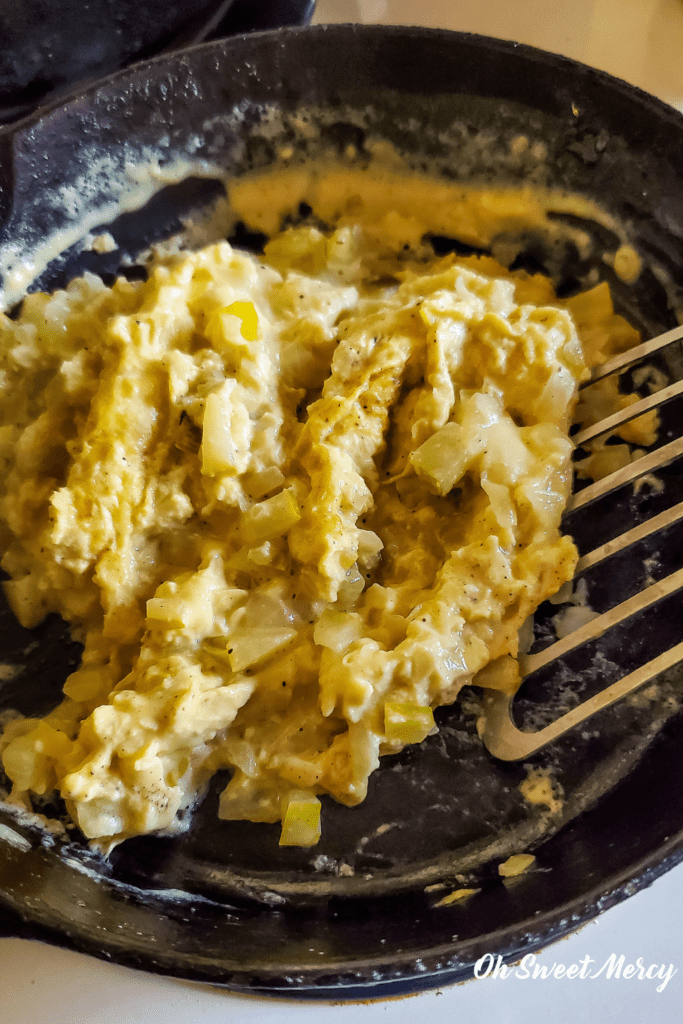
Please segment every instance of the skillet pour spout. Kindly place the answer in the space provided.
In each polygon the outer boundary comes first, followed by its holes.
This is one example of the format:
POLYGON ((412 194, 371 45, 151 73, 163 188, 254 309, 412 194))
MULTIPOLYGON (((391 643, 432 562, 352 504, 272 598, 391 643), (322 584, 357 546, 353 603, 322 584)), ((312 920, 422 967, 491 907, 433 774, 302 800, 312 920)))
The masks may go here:
MULTIPOLYGON (((486 951, 512 959, 554 940, 651 881, 683 858, 683 719, 677 710, 681 680, 674 672, 651 702, 604 709, 589 732, 564 738, 523 765, 501 764, 485 752, 464 703, 437 710, 440 734, 385 761, 373 777, 366 802, 354 809, 326 803, 322 844, 311 849, 280 848, 277 826, 216 820, 220 778, 212 785, 184 835, 128 840, 106 860, 91 852, 74 828, 60 834, 0 803, 0 917, 6 932, 29 935, 144 969, 253 992, 348 997, 390 994, 472 977, 473 964, 486 951), (552 771, 565 795, 555 817, 527 805, 517 789, 529 767, 552 771), (497 866, 511 854, 532 849, 536 866, 512 883, 501 880, 497 866), (478 891, 465 902, 443 903, 443 896, 464 885, 478 891)), ((137 65, 4 132, 0 149, 3 221, 0 230, 0 271, 8 304, 28 285, 53 289, 86 270, 111 276, 152 243, 176 231, 190 212, 224 194, 224 178, 277 165, 283 147, 301 162, 324 155, 341 158, 351 144, 365 161, 378 141, 389 144, 410 165, 452 181, 539 185, 579 194, 599 205, 626 232, 645 268, 632 286, 620 281, 602 257, 614 240, 604 222, 580 221, 590 245, 553 247, 537 237, 516 238, 521 265, 545 269, 566 294, 588 280, 609 280, 619 310, 651 336, 675 325, 683 263, 683 116, 630 86, 564 58, 507 42, 436 30, 366 26, 322 26, 220 40, 137 65), (82 249, 83 236, 107 229, 116 246, 104 254, 82 249)), ((0 685, 0 708, 40 715, 57 700, 62 680, 80 656, 53 619, 28 634, 4 607, 0 614, 0 657, 19 673, 0 685)), ((64 809, 45 805, 48 817, 64 809)))

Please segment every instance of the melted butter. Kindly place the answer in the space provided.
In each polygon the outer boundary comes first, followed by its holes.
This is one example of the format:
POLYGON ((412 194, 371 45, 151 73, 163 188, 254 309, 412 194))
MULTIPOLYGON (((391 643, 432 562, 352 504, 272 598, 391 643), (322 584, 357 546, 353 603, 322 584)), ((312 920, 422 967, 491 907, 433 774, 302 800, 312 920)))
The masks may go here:
POLYGON ((159 191, 168 185, 180 182, 191 176, 216 178, 223 176, 220 169, 204 161, 178 158, 161 166, 158 159, 151 156, 125 165, 122 171, 108 156, 101 156, 97 167, 90 168, 87 176, 70 188, 64 187, 62 196, 57 191, 55 203, 65 224, 46 235, 39 244, 31 246, 30 256, 26 254, 26 246, 21 238, 3 248, 0 254, 0 273, 3 283, 0 293, 0 306, 7 308, 19 300, 33 282, 50 263, 72 246, 82 241, 88 246, 88 235, 102 224, 110 224, 122 214, 139 210, 159 191), (99 175, 110 176, 112 184, 110 198, 105 201, 98 201, 85 208, 73 197, 81 188, 86 195, 93 189, 92 181, 99 175), (73 207, 74 217, 63 217, 73 207))
POLYGON ((284 216, 295 214, 302 202, 310 205, 317 216, 327 223, 357 222, 369 227, 379 228, 397 244, 416 245, 425 234, 442 234, 475 246, 489 248, 500 235, 539 230, 551 238, 572 238, 585 256, 590 245, 588 234, 552 219, 552 214, 568 214, 596 222, 621 235, 622 231, 614 219, 590 200, 555 189, 543 189, 532 185, 500 187, 457 184, 414 172, 397 157, 388 163, 384 159, 372 162, 368 168, 323 163, 282 168, 277 171, 249 175, 227 182, 231 209, 248 225, 269 235, 279 229, 284 216))

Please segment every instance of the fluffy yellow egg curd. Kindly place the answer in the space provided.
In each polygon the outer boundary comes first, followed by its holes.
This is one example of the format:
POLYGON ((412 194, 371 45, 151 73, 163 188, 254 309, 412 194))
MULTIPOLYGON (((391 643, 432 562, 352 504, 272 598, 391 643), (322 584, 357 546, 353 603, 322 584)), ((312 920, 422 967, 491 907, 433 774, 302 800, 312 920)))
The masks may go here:
MULTIPOLYGON (((0 322, 0 543, 8 600, 20 623, 31 628, 52 610, 64 617, 84 644, 82 664, 65 682, 63 702, 42 720, 17 718, 3 731, 0 752, 14 802, 30 808, 32 796, 58 790, 84 835, 105 851, 129 836, 187 828, 188 811, 220 768, 233 772, 219 802, 221 818, 283 823, 282 844, 313 845, 320 835, 320 795, 351 805, 361 802, 380 758, 435 731, 432 708, 451 703, 467 682, 516 688, 519 626, 573 574, 577 552, 558 527, 572 481, 568 429, 586 364, 569 303, 558 303, 548 279, 508 272, 491 258, 438 257, 400 213, 384 208, 372 224, 348 211, 331 231, 305 225, 273 235, 259 258, 220 242, 200 251, 158 255, 145 282, 118 280, 111 288, 89 275, 56 293, 27 295, 18 317, 0 322)), ((617 323, 604 287, 576 305, 595 351, 617 323)), ((467 196, 467 215, 493 201, 467 196)))

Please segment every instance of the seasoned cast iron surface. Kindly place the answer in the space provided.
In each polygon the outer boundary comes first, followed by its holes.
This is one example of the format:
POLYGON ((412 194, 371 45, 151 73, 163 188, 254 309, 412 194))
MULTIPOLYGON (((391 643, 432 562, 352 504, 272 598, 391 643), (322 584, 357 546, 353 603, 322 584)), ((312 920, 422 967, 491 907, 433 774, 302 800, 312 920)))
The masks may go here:
MULTIPOLYGON (((675 673, 649 699, 624 701, 522 765, 497 762, 486 753, 476 735, 476 692, 437 712, 440 734, 383 762, 371 780, 367 802, 353 810, 324 800, 322 842, 311 850, 278 847, 279 826, 217 821, 217 794, 226 779, 216 778, 183 837, 131 839, 104 861, 89 852, 75 828, 54 839, 0 807, 0 918, 9 932, 34 935, 136 966, 248 989, 354 995, 385 992, 471 976, 471 964, 485 951, 513 957, 558 936, 650 880, 680 858, 683 833, 682 728, 677 709, 679 681, 675 673), (530 767, 548 770, 565 797, 558 814, 527 804, 518 788, 530 767), (500 860, 532 848, 538 862, 528 874, 504 883, 497 874, 500 860), (481 891, 463 903, 437 907, 444 895, 465 885, 481 891)), ((626 289, 601 258, 615 238, 601 225, 581 223, 596 241, 592 258, 583 260, 569 243, 559 250, 538 238, 524 238, 517 264, 550 272, 563 294, 578 289, 592 270, 611 282, 618 306, 650 335, 675 324, 676 293, 661 282, 681 277, 683 218, 683 120, 674 111, 620 83, 561 58, 498 41, 425 30, 362 29, 347 26, 251 37, 200 48, 123 73, 82 98, 0 139, 0 244, 13 245, 17 262, 33 254, 48 231, 107 225, 119 247, 105 257, 73 247, 48 267, 38 284, 55 288, 82 271, 138 273, 133 260, 142 247, 178 228, 182 217, 222 192, 211 164, 233 174, 271 164, 285 142, 302 157, 353 143, 362 155, 371 138, 386 138, 413 160, 456 180, 519 181, 528 176, 597 198, 626 227, 648 266, 635 287, 626 289), (182 184, 169 186, 137 213, 96 219, 125 185, 125 163, 152 153, 169 168, 179 154, 207 162, 182 184), (547 147, 547 160, 528 165, 510 158, 510 140, 521 134, 547 147), (297 134, 287 114, 322 107, 317 138, 297 134), (265 121, 267 104, 279 110, 280 129, 265 121)), ((516 703, 520 721, 534 725, 603 686, 617 663, 627 671, 643 658, 643 646, 677 630, 683 608, 673 599, 663 614, 523 688, 516 703)), ((0 657, 21 671, 0 687, 0 707, 41 714, 58 699, 61 681, 77 662, 79 651, 54 617, 32 632, 19 629, 6 609, 0 612, 0 657)), ((683 497, 679 475, 671 470, 662 495, 651 489, 571 523, 580 548, 595 547, 597 527, 607 536, 683 497)), ((637 586, 640 560, 656 555, 665 566, 667 543, 589 581, 590 600, 598 610, 619 598, 622 586, 637 586)), ((536 644, 548 642, 551 608, 539 614, 536 644)), ((668 440, 682 409, 668 411, 660 441, 668 440)), ((662 368, 673 377, 680 371, 676 352, 662 368)), ((458 243, 435 238, 440 252, 458 243)), ((46 805, 44 813, 62 815, 63 807, 46 805)))
POLYGON ((91 0, 87 3, 75 0, 0 0, 0 123, 8 123, 26 115, 47 100, 74 90, 137 61, 208 39, 219 39, 235 34, 309 23, 316 0, 91 0))
POLYGON ((0 106, 5 113, 3 121, 21 116, 54 90, 65 89, 80 80, 93 80, 120 69, 133 60, 147 57, 184 38, 191 42, 202 38, 204 25, 229 7, 230 0, 162 0, 91 0, 86 4, 73 0, 54 3, 49 0, 4 0, 0 5, 0 31, 3 43, 0 53, 0 106))

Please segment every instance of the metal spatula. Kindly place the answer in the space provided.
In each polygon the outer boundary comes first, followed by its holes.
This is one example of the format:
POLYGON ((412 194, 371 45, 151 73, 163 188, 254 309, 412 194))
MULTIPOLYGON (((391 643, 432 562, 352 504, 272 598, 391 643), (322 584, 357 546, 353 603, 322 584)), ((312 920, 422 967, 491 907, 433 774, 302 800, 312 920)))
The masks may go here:
MULTIPOLYGON (((683 616, 680 621, 680 640, 543 728, 533 731, 521 731, 512 720, 514 695, 486 689, 478 727, 480 735, 490 753, 503 760, 517 760, 527 757, 609 705, 625 697, 683 660, 683 616)), ((683 588, 683 545, 671 552, 677 568, 664 578, 652 583, 540 651, 520 658, 520 666, 525 679, 553 664, 559 668, 561 658, 606 634, 618 625, 638 629, 638 614, 657 605, 683 588)), ((634 483, 683 457, 683 436, 679 436, 637 459, 621 469, 575 493, 568 504, 564 517, 571 533, 571 517, 576 511, 592 506, 598 511, 606 499, 625 485, 634 483)), ((683 520, 682 501, 639 524, 584 555, 578 562, 574 579, 579 580, 586 572, 683 520)), ((651 409, 661 409, 665 404, 683 393, 683 380, 679 380, 575 435, 573 439, 578 447, 617 428, 651 409)), ((619 374, 683 339, 683 327, 679 327, 626 352, 595 369, 586 387, 612 374, 619 374)))

